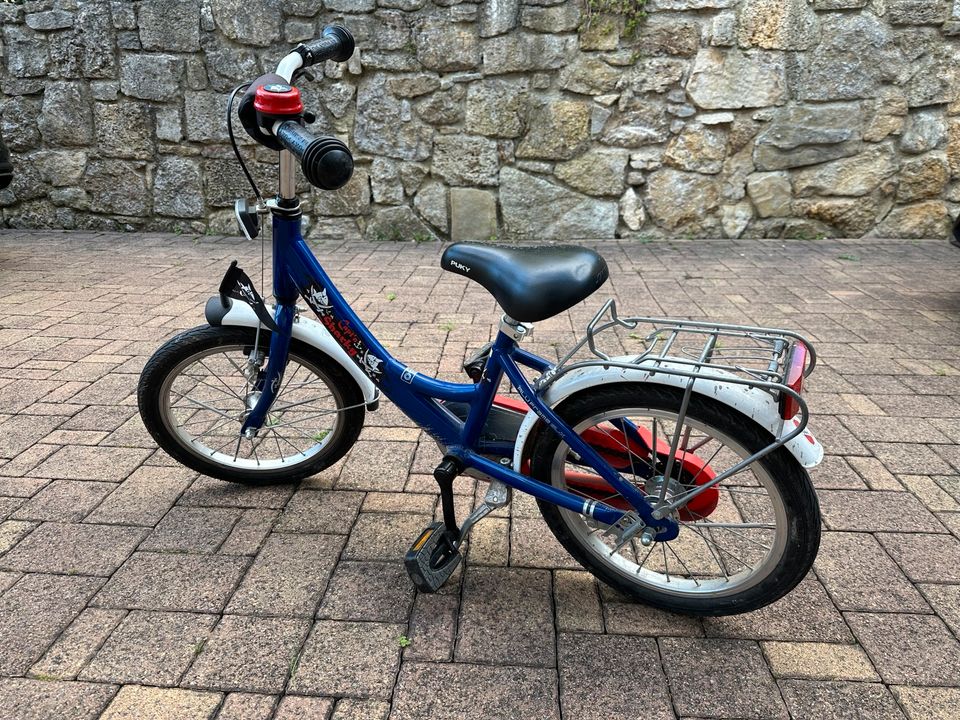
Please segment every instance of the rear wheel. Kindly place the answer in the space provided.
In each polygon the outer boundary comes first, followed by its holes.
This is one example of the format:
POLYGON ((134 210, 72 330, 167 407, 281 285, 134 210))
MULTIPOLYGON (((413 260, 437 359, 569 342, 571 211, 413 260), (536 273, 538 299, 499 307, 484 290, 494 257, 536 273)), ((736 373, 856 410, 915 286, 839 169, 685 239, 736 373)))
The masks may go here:
POLYGON ((343 456, 353 444, 362 428, 365 412, 362 391, 349 374, 329 356, 295 339, 291 343, 288 362, 278 394, 263 426, 255 437, 245 438, 239 433, 244 420, 259 396, 256 386, 266 364, 271 334, 262 331, 257 346, 262 355, 250 362, 257 336, 253 328, 203 326, 180 334, 163 345, 149 360, 141 376, 138 391, 140 413, 147 430, 166 452, 183 464, 199 472, 219 479, 248 484, 264 484, 296 481, 325 469, 343 456))
MULTIPOLYGON (((677 539, 645 546, 635 537, 619 549, 607 526, 577 513, 540 501, 540 511, 554 535, 578 562, 615 589, 646 603, 669 610, 700 615, 722 615, 751 611, 775 601, 791 590, 809 572, 819 547, 820 521, 817 498, 806 472, 782 447, 697 496, 672 514, 681 527, 677 539)), ((559 415, 649 498, 677 498, 770 444, 772 436, 753 422, 711 398, 693 395, 684 422, 677 423, 683 393, 675 388, 645 384, 626 384, 588 389, 559 404, 559 415), (629 419, 644 442, 625 441, 623 419, 629 419), (666 477, 669 446, 676 435, 679 456, 666 477), (659 448, 656 454, 644 450, 644 446, 659 448)), ((538 479, 587 498, 601 500, 626 511, 627 501, 582 463, 553 432, 539 432, 531 456, 531 474, 538 479)))

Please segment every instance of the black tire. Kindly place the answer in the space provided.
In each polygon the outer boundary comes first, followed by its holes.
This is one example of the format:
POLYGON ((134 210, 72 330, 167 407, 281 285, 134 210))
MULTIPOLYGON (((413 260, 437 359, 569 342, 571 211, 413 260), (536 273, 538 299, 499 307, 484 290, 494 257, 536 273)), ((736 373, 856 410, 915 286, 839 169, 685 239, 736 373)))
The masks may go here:
MULTIPOLYGON (((758 461, 782 498, 786 513, 788 530, 783 551, 773 570, 751 587, 724 597, 702 597, 673 595, 658 591, 638 581, 631 583, 602 563, 575 535, 560 509, 551 503, 538 501, 541 514, 554 535, 572 557, 598 578, 618 591, 644 603, 670 611, 699 616, 715 616, 743 613, 765 606, 783 597, 803 579, 812 567, 820 542, 820 517, 818 499, 806 471, 786 449, 782 447, 758 461)), ((672 387, 649 384, 634 383, 593 387, 576 394, 561 403, 556 409, 561 418, 573 428, 602 413, 629 408, 648 408, 676 413, 680 407, 683 392, 672 387)), ((729 407, 710 398, 694 394, 691 398, 687 417, 722 433, 736 442, 749 453, 763 449, 774 439, 768 432, 729 407)), ((553 464, 561 439, 553 432, 542 430, 536 434, 531 454, 531 475, 541 481, 553 485, 553 464)))
MULTIPOLYGON (((218 347, 240 345, 253 347, 256 332, 253 328, 201 326, 187 331, 171 339, 158 349, 145 366, 138 385, 138 403, 141 417, 147 430, 163 450, 180 463, 202 474, 227 481, 251 485, 262 485, 294 482, 315 474, 337 462, 352 447, 362 428, 365 415, 362 390, 348 372, 330 357, 317 349, 295 339, 291 341, 290 356, 306 361, 322 374, 338 408, 351 408, 342 411, 332 435, 318 451, 305 460, 280 469, 260 470, 229 467, 206 459, 191 451, 164 420, 162 391, 167 377, 189 358, 218 347)), ((259 338, 260 347, 269 348, 270 333, 264 330, 259 338)))

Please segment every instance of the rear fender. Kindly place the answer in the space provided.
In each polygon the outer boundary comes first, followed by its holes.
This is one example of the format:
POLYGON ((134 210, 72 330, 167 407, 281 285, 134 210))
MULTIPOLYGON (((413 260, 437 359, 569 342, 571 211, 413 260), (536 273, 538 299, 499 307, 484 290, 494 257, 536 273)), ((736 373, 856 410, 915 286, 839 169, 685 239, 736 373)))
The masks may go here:
MULTIPOLYGON (((361 388, 368 409, 375 410, 379 397, 379 393, 376 387, 367 376, 351 359, 320 323, 299 315, 294 321, 292 328, 292 337, 313 347, 324 353, 345 369, 361 388)), ((235 326, 256 328, 261 324, 253 308, 245 303, 226 298, 227 303, 225 307, 218 295, 208 300, 205 310, 206 321, 212 326, 235 326)))
MULTIPOLYGON (((693 390, 697 393, 711 398, 728 406, 768 431, 775 437, 786 436, 798 426, 799 420, 782 421, 778 404, 768 392, 742 385, 708 380, 697 380, 693 390)), ((562 376, 547 388, 544 397, 546 404, 553 408, 572 395, 598 385, 633 382, 665 385, 684 389, 688 378, 652 372, 641 367, 631 369, 597 365, 576 369, 562 376)), ((813 468, 821 462, 824 454, 823 447, 806 428, 802 433, 784 446, 804 468, 813 468)), ((527 445, 536 434, 539 417, 531 410, 525 418, 518 433, 514 453, 514 471, 521 472, 532 450, 527 445)), ((630 362, 636 358, 632 357, 612 358, 613 361, 630 362)), ((667 368, 671 363, 663 363, 667 368)))

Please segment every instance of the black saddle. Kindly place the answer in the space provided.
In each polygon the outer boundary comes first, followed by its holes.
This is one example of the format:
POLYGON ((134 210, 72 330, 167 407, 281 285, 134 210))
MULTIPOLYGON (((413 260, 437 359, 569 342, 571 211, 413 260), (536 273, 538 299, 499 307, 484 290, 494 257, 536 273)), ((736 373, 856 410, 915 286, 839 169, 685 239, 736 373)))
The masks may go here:
POLYGON ((491 293, 508 316, 516 321, 531 322, 543 320, 566 310, 588 297, 605 282, 609 274, 605 260, 597 253, 589 249, 573 246, 517 247, 459 243, 447 248, 441 257, 441 268, 462 275, 480 284, 491 293))

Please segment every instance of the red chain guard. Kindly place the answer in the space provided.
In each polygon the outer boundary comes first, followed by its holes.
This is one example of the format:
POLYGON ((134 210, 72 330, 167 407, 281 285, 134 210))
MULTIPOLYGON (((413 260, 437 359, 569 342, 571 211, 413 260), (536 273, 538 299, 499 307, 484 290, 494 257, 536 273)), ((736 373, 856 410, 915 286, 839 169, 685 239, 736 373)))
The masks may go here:
MULTIPOLYGON (((638 426, 637 433, 642 444, 628 440, 622 431, 612 426, 602 432, 591 427, 581 435, 615 470, 630 471, 630 459, 624 448, 628 446, 634 456, 647 461, 653 441, 652 432, 638 426)), ((567 486, 577 492, 619 509, 630 510, 631 506, 601 477, 594 474, 569 471, 565 474, 567 486)), ((705 518, 715 511, 719 501, 719 490, 715 485, 694 497, 679 511, 680 519, 690 522, 705 518)), ((694 485, 704 485, 715 477, 715 472, 700 458, 693 453, 679 452, 676 457, 684 477, 695 478, 694 485)), ((525 412, 530 409, 522 401, 498 395, 495 399, 495 405, 518 412, 525 412)), ((670 456, 670 445, 658 437, 656 451, 662 463, 670 456)), ((524 473, 530 469, 524 466, 524 473)))

